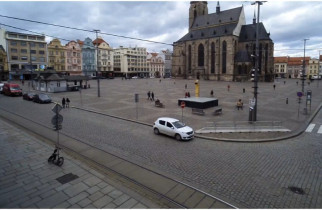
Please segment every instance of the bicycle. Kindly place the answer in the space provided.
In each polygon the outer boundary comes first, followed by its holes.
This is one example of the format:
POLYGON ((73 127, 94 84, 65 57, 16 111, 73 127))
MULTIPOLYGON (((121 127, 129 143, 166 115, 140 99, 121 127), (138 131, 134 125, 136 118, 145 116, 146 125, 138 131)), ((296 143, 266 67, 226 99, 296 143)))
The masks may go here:
POLYGON ((53 153, 48 159, 48 163, 53 163, 57 165, 58 166, 62 166, 64 162, 64 158, 62 157, 60 157, 59 152, 62 149, 56 145, 55 148, 54 152, 53 153))

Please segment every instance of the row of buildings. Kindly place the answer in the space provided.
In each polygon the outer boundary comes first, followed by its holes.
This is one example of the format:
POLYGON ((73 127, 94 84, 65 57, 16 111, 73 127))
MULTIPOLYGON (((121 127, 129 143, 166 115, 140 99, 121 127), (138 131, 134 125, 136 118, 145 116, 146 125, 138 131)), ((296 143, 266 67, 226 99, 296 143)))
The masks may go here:
POLYGON ((134 76, 145 77, 167 77, 171 75, 171 64, 172 52, 169 50, 164 50, 159 53, 148 53, 145 48, 141 47, 121 47, 114 49, 105 41, 100 37, 94 40, 87 38, 83 41, 78 40, 74 41, 70 41, 64 46, 59 39, 54 39, 47 44, 46 37, 42 35, 27 34, 7 31, 0 28, 0 79, 5 80, 11 77, 17 79, 30 79, 32 74, 36 71, 41 71, 45 69, 51 69, 63 75, 83 75, 92 77, 97 76, 106 77, 123 76, 130 77, 134 76))
POLYGON ((302 57, 294 57, 286 56, 278 57, 274 57, 274 67, 275 75, 276 77, 287 78, 301 78, 302 73, 304 66, 305 68, 305 74, 308 79, 312 79, 320 77, 321 79, 322 75, 322 54, 317 60, 317 58, 305 57, 305 59, 302 57), (304 63, 304 59, 305 61, 305 66, 304 63))

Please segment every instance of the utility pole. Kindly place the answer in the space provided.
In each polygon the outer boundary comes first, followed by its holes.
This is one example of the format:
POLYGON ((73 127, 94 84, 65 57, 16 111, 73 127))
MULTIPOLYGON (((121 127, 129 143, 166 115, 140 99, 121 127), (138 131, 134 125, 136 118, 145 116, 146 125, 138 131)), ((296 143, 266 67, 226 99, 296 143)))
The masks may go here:
POLYGON ((302 83, 302 93, 305 94, 304 91, 304 83, 306 78, 304 77, 306 77, 305 72, 305 63, 306 65, 305 60, 305 51, 306 41, 310 39, 305 38, 307 39, 304 39, 304 53, 303 64, 302 68, 303 66, 302 71, 302 79, 301 77, 302 83))
POLYGON ((100 32, 100 30, 93 30, 96 34, 96 42, 97 40, 96 44, 96 48, 97 52, 96 50, 97 56, 96 54, 97 58, 97 62, 96 73, 97 79, 98 93, 98 97, 100 97, 100 81, 99 76, 98 72, 99 74, 98 67, 98 32, 100 32))
POLYGON ((256 43, 255 60, 255 66, 254 83, 254 99, 255 103, 254 105, 253 116, 252 121, 257 121, 257 107, 258 101, 257 103, 258 87, 258 80, 259 62, 259 25, 260 9, 260 5, 262 5, 264 4, 262 3, 266 1, 256 1, 255 2, 251 4, 253 5, 257 4, 258 6, 257 22, 256 27, 256 43))

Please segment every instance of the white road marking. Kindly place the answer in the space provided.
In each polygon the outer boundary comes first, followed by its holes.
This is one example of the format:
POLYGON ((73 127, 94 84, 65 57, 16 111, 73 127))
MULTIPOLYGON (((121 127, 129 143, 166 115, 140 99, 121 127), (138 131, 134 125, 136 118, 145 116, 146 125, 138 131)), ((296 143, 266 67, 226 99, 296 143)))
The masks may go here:
POLYGON ((322 126, 321 124, 317 133, 322 134, 322 126))
POLYGON ((313 128, 314 130, 315 124, 310 124, 307 128, 305 132, 312 132, 313 128))

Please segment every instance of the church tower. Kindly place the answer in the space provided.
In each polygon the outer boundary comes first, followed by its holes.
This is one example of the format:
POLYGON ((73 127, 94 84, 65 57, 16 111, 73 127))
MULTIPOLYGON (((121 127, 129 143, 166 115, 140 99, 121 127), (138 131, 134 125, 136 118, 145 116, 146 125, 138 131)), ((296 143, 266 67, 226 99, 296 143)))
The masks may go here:
POLYGON ((207 1, 192 1, 190 2, 189 17, 189 32, 194 22, 195 18, 197 18, 199 16, 208 15, 208 10, 207 1))

